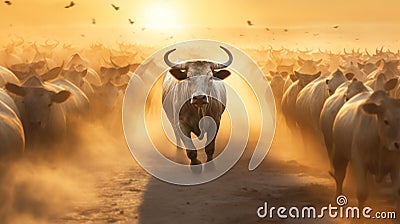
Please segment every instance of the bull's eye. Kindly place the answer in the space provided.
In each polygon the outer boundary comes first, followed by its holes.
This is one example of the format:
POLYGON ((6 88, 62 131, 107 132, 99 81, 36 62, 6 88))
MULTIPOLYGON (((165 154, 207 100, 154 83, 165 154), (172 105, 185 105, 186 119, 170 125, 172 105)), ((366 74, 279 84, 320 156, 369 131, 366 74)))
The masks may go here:
POLYGON ((385 125, 389 125, 389 121, 388 120, 384 120, 384 123, 385 125))
POLYGON ((48 107, 51 107, 52 105, 52 103, 50 103, 49 102, 48 107))

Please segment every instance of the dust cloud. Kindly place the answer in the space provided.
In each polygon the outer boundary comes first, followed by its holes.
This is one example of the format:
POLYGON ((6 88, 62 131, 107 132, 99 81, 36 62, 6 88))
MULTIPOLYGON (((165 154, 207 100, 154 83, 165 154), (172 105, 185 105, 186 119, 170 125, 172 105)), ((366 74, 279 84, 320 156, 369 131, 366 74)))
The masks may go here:
POLYGON ((65 143, 60 143, 50 147, 32 149, 27 147, 23 157, 12 161, 2 161, 0 171, 0 197, 3 201, 0 205, 0 223, 36 223, 53 222, 64 216, 81 204, 99 200, 98 192, 94 190, 99 180, 99 175, 122 166, 135 165, 124 140, 121 126, 111 128, 99 122, 81 120, 73 129, 74 135, 70 134, 65 143))

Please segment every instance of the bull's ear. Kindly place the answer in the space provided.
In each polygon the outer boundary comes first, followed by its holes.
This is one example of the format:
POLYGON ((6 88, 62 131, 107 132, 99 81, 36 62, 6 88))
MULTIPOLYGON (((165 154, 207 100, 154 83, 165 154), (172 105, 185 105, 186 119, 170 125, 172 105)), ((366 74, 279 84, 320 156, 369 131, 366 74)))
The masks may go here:
POLYGON ((21 63, 19 64, 15 64, 10 66, 9 69, 13 71, 26 72, 30 71, 29 65, 25 63, 21 63))
MULTIPOLYGON (((298 76, 294 74, 291 74, 290 77, 291 81, 294 82, 297 80, 298 80, 298 76)), ((295 73, 297 73, 296 71, 295 73)))
POLYGON ((71 93, 69 91, 63 90, 59 92, 52 95, 51 98, 52 101, 57 103, 61 103, 65 101, 70 97, 71 93))
POLYGON ((315 79, 319 77, 320 77, 321 73, 321 71, 319 71, 319 72, 313 75, 314 80, 315 79))
POLYGON ((58 77, 58 76, 61 72, 62 71, 62 67, 57 67, 55 68, 54 68, 45 73, 46 74, 41 75, 42 80, 45 81, 52 80, 58 77))
POLYGON ((230 71, 226 70, 220 70, 218 71, 214 71, 214 72, 213 76, 222 80, 229 76, 231 74, 230 71))
POLYGON ((13 71, 13 72, 21 82, 22 81, 31 73, 29 72, 23 72, 13 71))
POLYGON ((39 69, 45 66, 45 61, 39 61, 31 64, 33 69, 39 69))
POLYGON ((388 80, 384 85, 384 89, 387 91, 389 91, 393 90, 396 86, 398 82, 398 79, 396 78, 395 78, 388 80))
POLYGON ((345 75, 347 79, 348 80, 352 80, 354 77, 355 76, 354 73, 346 73, 346 75, 345 75))
POLYGON ((87 69, 84 70, 80 72, 81 77, 85 77, 87 75, 88 71, 87 69))
POLYGON ((361 105, 362 110, 366 113, 368 114, 377 115, 382 113, 383 111, 383 110, 382 106, 378 105, 374 103, 365 103, 361 105))
POLYGON ((187 78, 187 76, 186 71, 182 71, 181 69, 177 68, 173 68, 168 71, 178 80, 183 80, 187 78))
POLYGON ((19 96, 25 96, 26 92, 24 88, 12 83, 7 83, 5 86, 6 89, 10 92, 15 94, 19 96))
POLYGON ((130 65, 127 65, 127 66, 120 68, 118 68, 119 75, 120 74, 124 74, 128 73, 130 69, 130 65))

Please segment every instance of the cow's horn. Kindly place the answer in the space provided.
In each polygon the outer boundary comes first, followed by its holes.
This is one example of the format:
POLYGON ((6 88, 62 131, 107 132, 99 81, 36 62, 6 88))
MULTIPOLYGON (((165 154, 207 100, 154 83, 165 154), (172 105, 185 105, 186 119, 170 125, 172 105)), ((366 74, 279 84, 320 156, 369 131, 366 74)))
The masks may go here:
POLYGON ((110 56, 110 61, 113 66, 119 68, 120 66, 116 64, 113 60, 111 54, 110 56))
POLYGON ((172 68, 176 68, 185 69, 185 63, 180 63, 182 64, 176 63, 174 63, 170 61, 168 57, 169 57, 169 54, 176 50, 176 48, 171 50, 170 50, 165 53, 164 56, 164 60, 167 65, 172 68))
POLYGON ((220 69, 228 67, 233 61, 233 57, 230 51, 224 47, 222 46, 219 47, 224 50, 228 55, 229 58, 227 59, 229 60, 224 63, 220 64, 215 64, 214 69, 220 69))

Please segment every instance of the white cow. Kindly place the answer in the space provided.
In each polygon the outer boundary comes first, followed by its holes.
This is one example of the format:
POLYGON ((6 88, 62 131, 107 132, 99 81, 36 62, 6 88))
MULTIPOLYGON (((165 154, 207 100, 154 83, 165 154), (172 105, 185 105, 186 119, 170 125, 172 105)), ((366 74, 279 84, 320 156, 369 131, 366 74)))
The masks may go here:
POLYGON ((400 123, 399 115, 400 113, 400 100, 394 99, 390 97, 383 91, 377 91, 372 94, 369 92, 364 92, 357 95, 347 102, 344 105, 339 111, 334 122, 333 129, 333 142, 332 163, 334 170, 333 175, 336 181, 337 191, 337 195, 342 194, 342 186, 345 176, 348 163, 350 162, 356 178, 357 196, 360 207, 365 202, 368 196, 368 190, 367 173, 374 174, 377 181, 380 181, 385 175, 390 174, 397 203, 400 202, 400 123))
POLYGON ((0 88, 4 88, 5 84, 9 82, 11 83, 18 84, 20 83, 18 78, 17 77, 13 72, 8 69, 4 67, 0 66, 0 88))
POLYGON ((13 156, 20 155, 24 151, 25 145, 25 140, 23 126, 18 115, 18 111, 14 103, 4 90, 0 89, 0 159, 3 159, 9 156, 13 156))
MULTIPOLYGON (((329 96, 333 94, 338 86, 344 82, 348 80, 340 70, 338 70, 328 77, 321 77, 311 82, 300 91, 296 100, 296 113, 298 125, 302 128, 303 131, 311 131, 311 133, 316 135, 320 133, 320 129, 319 120, 321 111, 325 101, 329 96)), ((348 78, 350 79, 353 77, 349 76, 348 78)), ((321 136, 315 136, 318 137, 323 137, 321 136)))
POLYGON ((336 90, 334 94, 327 98, 322 109, 320 117, 320 124, 329 158, 331 157, 332 147, 332 131, 333 123, 335 119, 337 114, 341 108, 344 104, 346 102, 359 93, 369 91, 373 91, 367 87, 361 82, 355 79, 351 81, 347 81, 341 84, 336 90))
POLYGON ((6 89, 10 92, 16 95, 15 100, 19 111, 21 115, 21 119, 24 127, 25 135, 28 144, 41 144, 52 143, 60 139, 65 135, 66 129, 66 120, 63 108, 60 104, 67 100, 71 93, 64 90, 60 91, 50 85, 43 82, 36 76, 33 76, 26 80, 22 85, 18 85, 10 83, 6 83, 6 89))
POLYGON ((292 83, 292 84, 286 91, 283 95, 281 105, 283 114, 284 114, 286 121, 287 125, 290 127, 296 127, 296 115, 297 117, 296 108, 296 100, 299 93, 305 86, 314 80, 318 78, 321 74, 321 72, 319 72, 313 75, 302 74, 297 72, 295 72, 295 76, 299 79, 298 80, 292 83))

